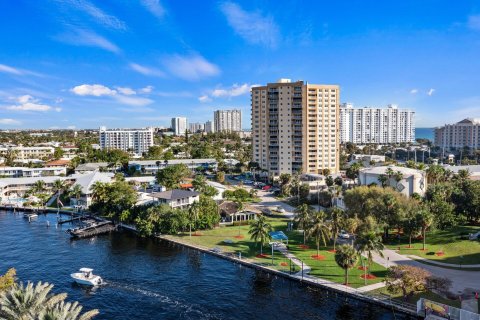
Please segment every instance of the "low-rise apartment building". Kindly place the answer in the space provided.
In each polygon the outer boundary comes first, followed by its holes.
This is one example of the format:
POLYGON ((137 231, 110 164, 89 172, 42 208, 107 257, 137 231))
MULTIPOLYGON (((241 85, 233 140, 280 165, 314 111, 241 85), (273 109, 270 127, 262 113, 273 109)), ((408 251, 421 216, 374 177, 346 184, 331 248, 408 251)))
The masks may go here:
POLYGON ((34 177, 57 176, 61 176, 61 175, 65 176, 67 172, 67 167, 51 167, 39 168, 17 167, 0 167, 0 177, 8 177, 12 178, 23 177, 34 177))

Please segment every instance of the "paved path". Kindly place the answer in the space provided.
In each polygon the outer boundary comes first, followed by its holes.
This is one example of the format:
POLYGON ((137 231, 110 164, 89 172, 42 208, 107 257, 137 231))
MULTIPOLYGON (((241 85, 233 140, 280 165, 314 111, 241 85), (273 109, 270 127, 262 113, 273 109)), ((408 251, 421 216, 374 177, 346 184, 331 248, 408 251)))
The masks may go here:
POLYGON ((469 265, 452 264, 446 263, 434 260, 430 260, 423 257, 418 256, 414 255, 407 255, 407 257, 409 257, 414 260, 422 260, 428 263, 440 266, 451 267, 456 268, 467 269, 467 270, 470 268, 480 268, 480 264, 467 264, 469 265))
POLYGON ((452 285, 450 289, 451 292, 457 294, 473 291, 480 291, 480 278, 478 275, 478 271, 473 271, 449 269, 436 266, 428 265, 399 254, 392 250, 388 249, 383 251, 384 256, 382 259, 376 252, 373 256, 374 262, 388 268, 389 266, 403 264, 422 268, 427 270, 431 273, 436 276, 448 278, 452 281, 452 285))

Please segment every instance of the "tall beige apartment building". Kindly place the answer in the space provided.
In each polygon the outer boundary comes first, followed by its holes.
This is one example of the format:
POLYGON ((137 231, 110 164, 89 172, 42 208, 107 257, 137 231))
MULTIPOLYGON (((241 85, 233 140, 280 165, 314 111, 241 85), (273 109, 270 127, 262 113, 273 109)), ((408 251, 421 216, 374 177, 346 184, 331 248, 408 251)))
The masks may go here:
POLYGON ((300 171, 306 173, 322 173, 322 169, 328 169, 333 173, 339 171, 339 114, 340 88, 336 85, 317 85, 299 81, 293 82, 289 79, 281 79, 275 83, 269 83, 265 86, 253 87, 251 91, 253 160, 258 163, 261 168, 267 170, 271 176, 278 176, 283 173, 291 174, 300 171))

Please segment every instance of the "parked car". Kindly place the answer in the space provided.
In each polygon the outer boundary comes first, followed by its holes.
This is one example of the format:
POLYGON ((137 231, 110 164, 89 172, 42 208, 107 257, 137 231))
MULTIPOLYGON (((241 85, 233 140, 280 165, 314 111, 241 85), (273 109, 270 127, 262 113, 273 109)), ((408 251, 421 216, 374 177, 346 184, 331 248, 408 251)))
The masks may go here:
POLYGON ((279 206, 277 206, 275 210, 276 211, 280 213, 285 213, 286 211, 283 207, 279 206))
POLYGON ((264 191, 267 191, 271 189, 273 187, 269 185, 266 185, 262 187, 263 192, 264 191))
POLYGON ((350 238, 350 234, 348 234, 345 230, 341 230, 338 236, 340 238, 344 239, 348 239, 350 238))
POLYGON ((254 183, 254 181, 250 180, 244 180, 243 183, 249 185, 254 183))
POLYGON ((265 208, 261 210, 261 212, 267 215, 271 215, 272 213, 272 211, 270 209, 266 208, 265 208))

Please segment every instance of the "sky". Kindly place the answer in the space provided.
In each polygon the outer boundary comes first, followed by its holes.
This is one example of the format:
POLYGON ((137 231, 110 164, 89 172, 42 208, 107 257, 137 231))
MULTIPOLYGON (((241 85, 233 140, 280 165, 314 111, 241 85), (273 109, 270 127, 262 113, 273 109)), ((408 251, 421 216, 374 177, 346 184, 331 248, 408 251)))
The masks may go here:
POLYGON ((352 102, 356 107, 371 106, 381 107, 391 103, 416 110, 416 127, 431 127, 459 121, 467 117, 480 117, 480 1, 409 0, 397 1, 331 1, 255 0, 245 1, 127 0, 17 0, 0 2, 0 129, 31 128, 96 128, 104 124, 109 128, 128 127, 169 126, 171 116, 186 116, 189 122, 203 122, 213 119, 213 110, 237 108, 242 110, 243 128, 250 128, 250 87, 287 78, 318 84, 338 84, 341 89, 341 102, 352 102))

